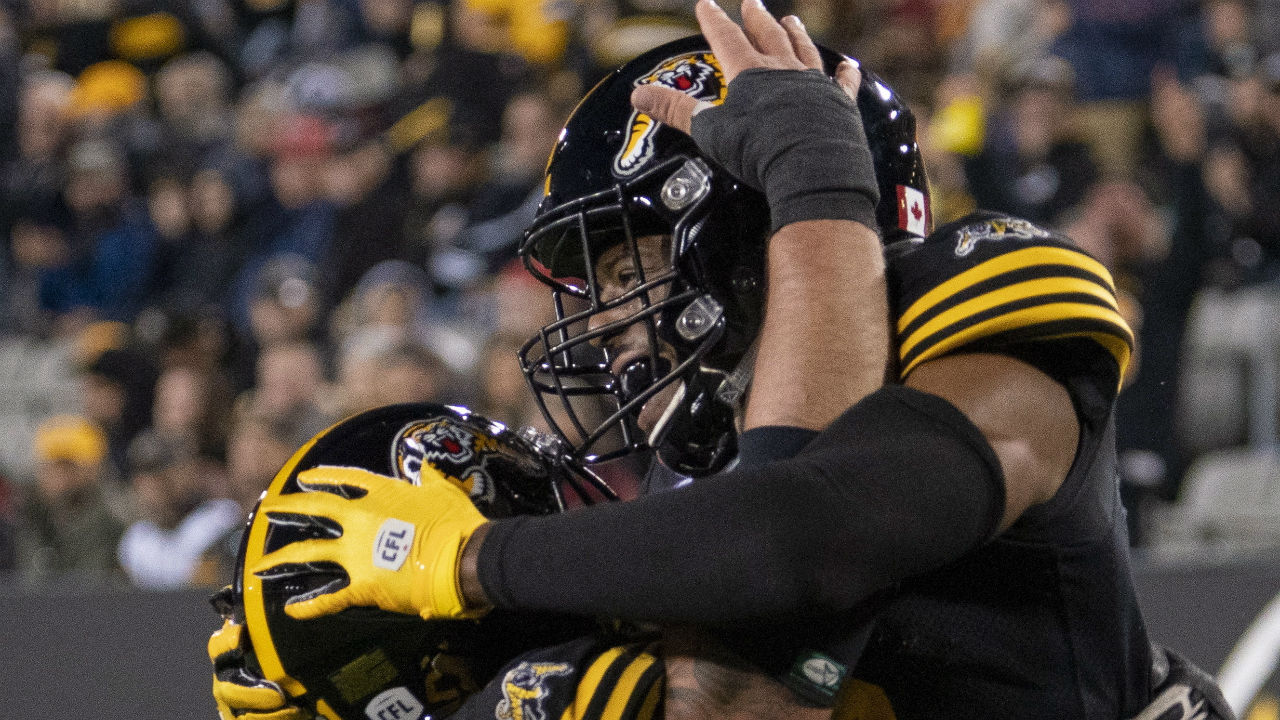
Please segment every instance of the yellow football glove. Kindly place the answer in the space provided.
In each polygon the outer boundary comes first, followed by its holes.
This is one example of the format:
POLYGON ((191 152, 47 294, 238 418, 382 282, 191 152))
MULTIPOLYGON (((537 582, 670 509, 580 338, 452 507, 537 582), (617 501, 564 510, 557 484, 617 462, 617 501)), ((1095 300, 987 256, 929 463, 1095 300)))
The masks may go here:
POLYGON ((211 636, 208 645, 209 656, 214 665, 212 691, 221 720, 313 720, 314 716, 303 708, 290 704, 279 686, 252 673, 245 667, 242 646, 243 626, 226 618, 222 627, 211 636))
POLYGON ((349 586, 286 606, 286 613, 297 619, 309 619, 337 612, 350 606, 373 606, 398 613, 419 615, 425 619, 478 617, 485 610, 465 608, 459 586, 458 567, 462 548, 473 531, 487 521, 461 488, 424 467, 420 487, 358 468, 322 466, 299 473, 296 481, 305 492, 276 496, 263 501, 258 511, 270 515, 283 513, 323 517, 338 522, 343 535, 336 539, 311 539, 290 544, 264 557, 250 570, 258 574, 278 565, 327 561, 339 564, 349 577, 349 586), (344 486, 366 491, 358 499, 347 499, 327 490, 344 486))

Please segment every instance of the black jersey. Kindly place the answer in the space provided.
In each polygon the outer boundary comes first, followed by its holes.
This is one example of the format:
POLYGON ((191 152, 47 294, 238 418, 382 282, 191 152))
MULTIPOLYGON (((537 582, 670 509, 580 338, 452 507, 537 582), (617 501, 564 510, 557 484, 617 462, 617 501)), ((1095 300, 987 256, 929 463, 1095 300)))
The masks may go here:
POLYGON ((1148 697, 1149 650, 1129 576, 1127 541, 1116 481, 1111 411, 1133 340, 1118 311, 1106 269, 1069 243, 1023 221, 979 214, 942 229, 922 243, 892 249, 888 270, 902 378, 929 361, 959 352, 1007 353, 1040 369, 1068 389, 1080 426, 1077 457, 1055 499, 1030 509, 1009 529, 994 537, 1001 511, 985 490, 1000 479, 999 462, 977 428, 942 398, 906 388, 884 388, 851 408, 791 459, 735 469, 640 499, 549 516, 494 521, 479 554, 480 579, 495 606, 726 627, 735 639, 774 636, 756 645, 774 665, 790 662, 797 647, 817 651, 797 671, 832 690, 842 664, 853 671, 838 705, 839 718, 1120 717, 1142 708, 1148 697), (970 468, 940 482, 939 467, 970 468), (883 531, 885 517, 903 518, 893 531, 883 531))
POLYGON ((1110 275, 1099 263, 1054 235, 1024 221, 980 213, 944 227, 931 238, 891 257, 888 269, 891 306, 896 322, 899 369, 903 378, 922 363, 948 354, 980 351, 1008 354, 1035 366, 1068 388, 1081 430, 1075 463, 1053 499, 1032 508, 992 541, 940 569, 901 582, 877 620, 847 684, 837 718, 1112 718, 1132 716, 1147 703, 1150 653, 1131 578, 1124 512, 1119 500, 1111 409, 1131 350, 1131 333, 1118 313, 1110 275))

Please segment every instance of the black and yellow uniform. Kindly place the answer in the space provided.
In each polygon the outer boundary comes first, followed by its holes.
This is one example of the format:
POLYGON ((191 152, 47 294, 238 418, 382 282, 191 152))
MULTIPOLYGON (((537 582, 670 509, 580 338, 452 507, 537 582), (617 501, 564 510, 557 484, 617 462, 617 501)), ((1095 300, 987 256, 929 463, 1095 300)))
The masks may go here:
POLYGON ((1067 388, 1080 426, 1077 456, 1055 498, 1028 510, 1008 530, 998 532, 1004 501, 1003 473, 990 445, 964 414, 942 398, 899 385, 886 386, 854 406, 787 460, 752 451, 754 430, 740 439, 754 461, 681 488, 586 513, 496 521, 480 553, 480 580, 497 605, 749 628, 781 638, 774 650, 813 648, 815 663, 795 665, 829 686, 850 673, 837 707, 839 718, 1130 717, 1149 701, 1150 650, 1129 575, 1127 537, 1116 481, 1112 406, 1131 351, 1132 336, 1117 310, 1111 278, 1101 265, 1065 240, 1026 222, 991 214, 976 214, 939 229, 927 239, 889 248, 889 301, 895 320, 900 378, 927 361, 959 353, 1007 354, 1034 366, 1067 388), (880 611, 868 635, 869 608, 880 611))
POLYGON ((511 661, 481 690, 467 699, 461 708, 449 716, 453 720, 649 720, 660 717, 664 679, 662 663, 644 643, 617 644, 608 636, 582 638, 553 647, 529 652, 511 661))
POLYGON ((942 241, 930 240, 889 261, 889 280, 902 376, 931 359, 955 352, 987 351, 1011 355, 1040 369, 1069 390, 1081 432, 1075 462, 1054 499, 1030 509, 990 542, 933 572, 904 580, 893 594, 852 673, 884 691, 894 714, 870 712, 879 691, 864 683, 849 683, 842 718, 995 717, 1082 718, 1132 716, 1146 703, 1150 653, 1129 573, 1127 536, 1116 478, 1112 406, 1131 347, 1129 332, 1117 311, 1109 274, 1097 261, 1030 223, 992 215, 974 215, 937 231, 942 241))

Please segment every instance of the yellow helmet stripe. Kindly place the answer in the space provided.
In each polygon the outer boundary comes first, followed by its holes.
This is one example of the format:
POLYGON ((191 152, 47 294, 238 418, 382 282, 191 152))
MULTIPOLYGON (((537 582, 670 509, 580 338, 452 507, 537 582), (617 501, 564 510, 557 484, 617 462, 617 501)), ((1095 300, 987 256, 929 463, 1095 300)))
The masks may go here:
MULTIPOLYGON (((254 567, 263 556, 266 535, 269 525, 265 517, 256 516, 251 526, 246 551, 242 598, 247 626, 253 646, 254 653, 265 677, 278 683, 291 696, 301 696, 307 692, 302 683, 287 675, 271 638, 267 623, 264 603, 259 579, 246 569, 254 567)), ((311 439, 292 455, 267 487, 267 494, 278 494, 285 483, 293 474, 297 466, 319 439, 327 435, 333 425, 311 439)))

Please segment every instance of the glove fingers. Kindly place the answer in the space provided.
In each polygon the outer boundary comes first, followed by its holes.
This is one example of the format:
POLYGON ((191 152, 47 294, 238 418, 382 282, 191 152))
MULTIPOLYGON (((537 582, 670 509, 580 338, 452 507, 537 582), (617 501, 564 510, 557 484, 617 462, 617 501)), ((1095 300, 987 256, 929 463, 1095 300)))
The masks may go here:
POLYGON ((208 653, 210 660, 216 663, 221 656, 238 651, 241 645, 243 626, 232 622, 230 619, 225 619, 221 628, 211 635, 208 642, 208 653))
POLYGON ((348 508, 350 501, 328 492, 306 492, 304 493, 294 493, 265 498, 260 505, 259 512, 272 513, 290 513, 303 515, 322 516, 332 518, 341 514, 344 508, 348 508))
POLYGON ((213 683, 213 693, 215 700, 237 711, 251 710, 272 711, 285 707, 286 701, 284 694, 277 686, 264 680, 254 685, 245 685, 230 681, 219 680, 216 676, 213 683))
POLYGON ((278 711, 265 714, 248 714, 239 716, 238 720, 310 720, 313 716, 302 708, 296 707, 288 707, 278 711))
POLYGON ((253 565, 250 571, 257 575, 269 574, 266 572, 281 565, 312 563, 328 561, 344 565, 346 558, 343 544, 332 540, 312 539, 292 543, 266 555, 253 565))
POLYGON ((353 605, 351 587, 349 586, 336 592, 323 594, 308 600, 285 604, 285 613, 297 620, 308 620, 338 612, 353 605))
POLYGON ((297 707, 288 707, 272 712, 261 712, 251 711, 238 714, 236 711, 225 705, 218 704, 219 716, 221 720, 311 720, 314 716, 304 709, 297 707))
POLYGON ((395 479, 355 467, 322 465, 297 473, 297 483, 305 490, 322 490, 326 488, 341 486, 349 486, 368 491, 381 482, 399 482, 395 479))

